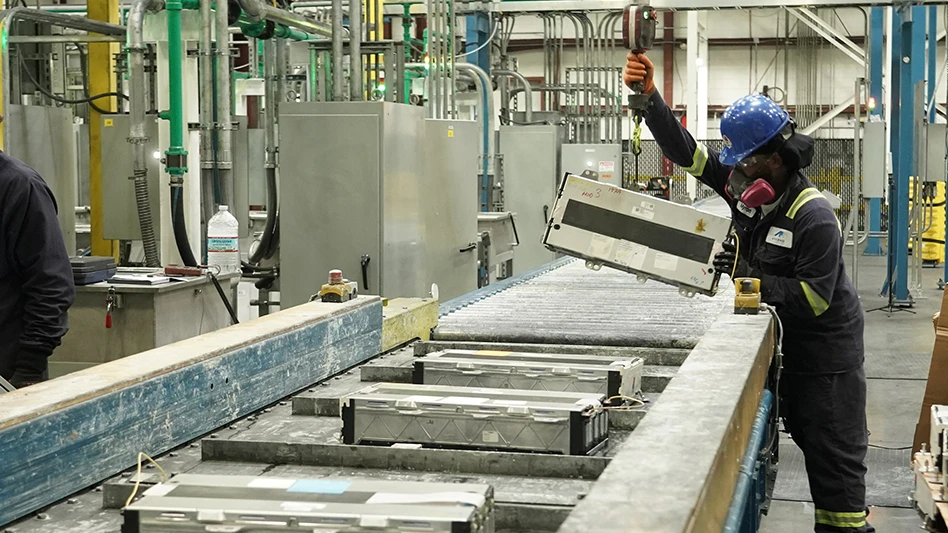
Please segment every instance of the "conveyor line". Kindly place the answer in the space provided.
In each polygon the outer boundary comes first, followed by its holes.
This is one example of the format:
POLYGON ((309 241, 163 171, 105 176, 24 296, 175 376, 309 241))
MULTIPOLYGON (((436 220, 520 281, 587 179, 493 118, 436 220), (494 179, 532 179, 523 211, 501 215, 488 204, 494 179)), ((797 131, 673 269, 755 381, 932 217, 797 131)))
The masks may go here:
POLYGON ((466 340, 485 342, 577 344, 615 346, 639 346, 663 348, 693 348, 722 310, 731 300, 730 284, 722 284, 722 293, 713 298, 698 296, 690 299, 678 295, 678 289, 655 282, 641 284, 628 274, 606 268, 598 272, 587 269, 581 261, 569 261, 537 276, 462 306, 458 305, 441 318, 433 336, 437 340, 455 341, 466 340))

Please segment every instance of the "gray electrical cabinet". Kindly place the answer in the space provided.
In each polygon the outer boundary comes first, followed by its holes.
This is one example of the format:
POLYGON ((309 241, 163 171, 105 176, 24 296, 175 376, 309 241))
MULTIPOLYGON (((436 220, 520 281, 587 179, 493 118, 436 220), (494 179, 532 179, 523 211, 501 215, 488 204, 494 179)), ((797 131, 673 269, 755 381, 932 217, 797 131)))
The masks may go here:
POLYGON ((443 301, 477 289, 477 124, 472 121, 427 120, 421 107, 379 102, 320 102, 282 105, 280 118, 281 232, 281 302, 283 308, 305 303, 325 282, 329 270, 339 268, 349 280, 358 281, 360 291, 387 297, 425 296, 436 283, 443 301))
POLYGON ((513 264, 513 274, 517 275, 534 269, 553 260, 555 254, 544 247, 542 240, 560 176, 560 149, 562 145, 562 130, 560 126, 537 125, 533 126, 501 126, 499 134, 499 149, 504 161, 504 209, 515 214, 520 243, 515 252, 513 264))
POLYGON ((580 176, 584 170, 591 170, 599 175, 598 181, 617 187, 622 187, 622 167, 621 146, 613 144, 567 144, 562 146, 562 173, 571 173, 580 176))
MULTIPOLYGON (((141 240, 141 234, 134 188, 134 181, 129 178, 133 175, 134 157, 132 147, 128 142, 130 123, 129 115, 110 115, 102 118, 101 138, 103 209, 103 235, 104 239, 123 240, 141 240)), ((149 200, 152 216, 152 225, 156 235, 160 235, 159 226, 160 222, 159 189, 163 172, 161 161, 152 155, 160 151, 157 118, 153 116, 146 117, 145 133, 148 138, 145 147, 149 200)))
POLYGON ((925 161, 926 159, 926 167, 924 177, 926 182, 942 182, 946 181, 946 149, 946 143, 948 143, 948 136, 946 136, 946 129, 948 125, 939 123, 932 124, 930 123, 926 125, 926 136, 927 147, 925 161))
POLYGON ((44 179, 56 199, 59 220, 67 250, 72 254, 76 251, 75 204, 78 178, 77 159, 77 141, 73 126, 74 116, 71 109, 41 106, 8 105, 4 110, 3 120, 5 152, 29 165, 44 179))
POLYGON ((863 195, 867 198, 883 198, 887 187, 888 177, 886 142, 886 124, 881 121, 867 121, 864 126, 862 150, 863 188, 863 195))
POLYGON ((237 130, 233 132, 232 148, 233 158, 233 177, 235 185, 235 206, 228 206, 240 224, 239 237, 242 239, 248 237, 252 226, 249 215, 252 206, 262 207, 266 205, 266 172, 265 165, 266 153, 265 130, 261 129, 248 129, 246 117, 238 117, 239 125, 237 130))

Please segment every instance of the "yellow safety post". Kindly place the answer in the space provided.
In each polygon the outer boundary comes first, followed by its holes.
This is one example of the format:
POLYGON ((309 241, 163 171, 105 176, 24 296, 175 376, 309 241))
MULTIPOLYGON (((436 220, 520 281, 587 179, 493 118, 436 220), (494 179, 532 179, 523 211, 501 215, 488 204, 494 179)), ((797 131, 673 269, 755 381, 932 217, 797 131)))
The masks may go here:
MULTIPOLYGON (((117 257, 117 248, 114 241, 103 239, 103 197, 101 140, 102 114, 90 108, 89 140, 91 243, 92 255, 117 257)), ((116 91, 116 82, 114 72, 114 54, 119 52, 118 43, 88 43, 89 92, 94 95, 116 91)), ((88 0, 87 12, 88 18, 115 24, 119 24, 119 0, 88 0)), ((96 106, 107 111, 116 111, 116 97, 108 97, 95 100, 96 106)))
POLYGON ((925 262, 934 263, 944 263, 945 259, 945 211, 946 191, 944 182, 936 182, 935 197, 926 208, 927 215, 923 223, 929 228, 922 235, 922 257, 925 262))

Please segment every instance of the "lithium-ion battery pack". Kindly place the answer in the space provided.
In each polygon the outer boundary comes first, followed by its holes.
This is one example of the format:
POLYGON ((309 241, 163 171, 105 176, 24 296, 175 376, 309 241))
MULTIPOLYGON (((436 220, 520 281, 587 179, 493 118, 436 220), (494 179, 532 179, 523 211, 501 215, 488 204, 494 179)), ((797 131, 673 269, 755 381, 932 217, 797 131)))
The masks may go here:
POLYGON ((462 484, 342 479, 296 479, 268 477, 201 475, 178 475, 167 482, 148 489, 141 500, 125 508, 122 533, 152 533, 226 531, 269 532, 291 532, 336 531, 349 533, 388 532, 493 533, 493 488, 485 484, 462 484))
POLYGON ((691 296, 697 293, 714 296, 720 276, 713 266, 714 255, 722 250, 731 228, 731 219, 699 210, 693 207, 660 200, 648 195, 607 185, 568 174, 562 181, 543 242, 549 249, 586 260, 588 267, 595 269, 605 266, 635 274, 644 280, 651 279, 677 286, 682 295, 691 296))
POLYGON ((418 384, 570 392, 597 393, 610 397, 621 396, 632 397, 641 391, 642 376, 644 364, 642 358, 620 358, 592 355, 555 354, 497 351, 447 350, 433 353, 414 361, 413 382, 418 384))
POLYGON ((600 393, 585 393, 381 383, 369 387, 347 397, 343 404, 343 441, 347 444, 375 444, 414 443, 432 447, 499 450, 579 455, 594 453, 604 444, 608 436, 608 412, 600 408, 606 396, 600 393))

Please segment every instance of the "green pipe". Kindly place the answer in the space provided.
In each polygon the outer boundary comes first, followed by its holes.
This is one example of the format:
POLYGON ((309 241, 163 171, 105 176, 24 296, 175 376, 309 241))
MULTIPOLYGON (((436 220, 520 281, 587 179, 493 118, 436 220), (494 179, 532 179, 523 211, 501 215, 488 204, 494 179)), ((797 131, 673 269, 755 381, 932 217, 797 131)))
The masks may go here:
MULTIPOLYGON (((275 23, 272 38, 289 39, 295 41, 305 41, 318 39, 318 37, 282 24, 275 23)), ((259 38, 265 34, 267 26, 265 21, 252 22, 242 14, 237 24, 243 34, 248 37, 259 38)))
MULTIPOLYGON (((404 47, 405 64, 412 62, 412 52, 411 48, 412 38, 411 34, 412 20, 409 4, 404 4, 403 11, 402 23, 404 47)), ((411 91, 411 80, 406 76, 404 81, 402 97, 403 103, 409 103, 411 91)))
POLYGON ((317 52, 314 48, 310 47, 309 52, 309 64, 310 62, 309 71, 309 90, 308 101, 316 101, 318 93, 317 52))
POLYGON ((168 35, 168 50, 170 126, 170 145, 166 153, 166 171, 173 176, 182 176, 187 172, 186 151, 183 144, 184 135, 182 65, 184 61, 181 31, 181 11, 183 7, 182 0, 167 0, 165 6, 167 13, 168 35))

